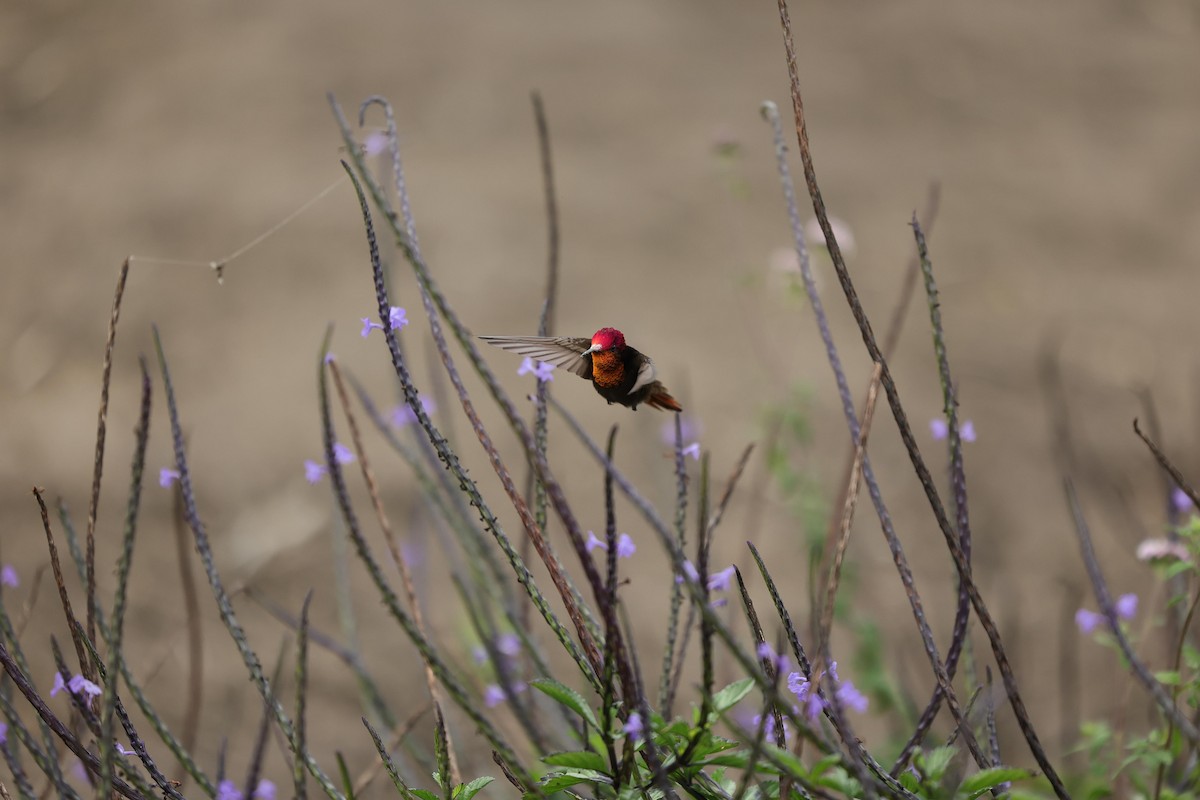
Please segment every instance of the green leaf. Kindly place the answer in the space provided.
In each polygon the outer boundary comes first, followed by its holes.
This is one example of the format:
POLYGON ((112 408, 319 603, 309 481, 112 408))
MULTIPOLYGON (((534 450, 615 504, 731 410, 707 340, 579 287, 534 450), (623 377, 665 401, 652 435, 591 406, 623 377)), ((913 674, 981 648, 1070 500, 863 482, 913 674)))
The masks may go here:
POLYGON ((542 761, 552 766, 574 768, 582 768, 600 771, 605 771, 609 766, 604 757, 598 753, 590 751, 573 751, 571 752, 563 752, 542 756, 542 761))
POLYGON ((931 783, 939 783, 957 751, 955 747, 938 747, 926 752, 918 753, 914 759, 918 769, 931 783))
POLYGON ((342 753, 340 751, 335 753, 335 758, 338 765, 340 777, 347 800, 354 800, 353 783, 346 763, 342 753))
POLYGON ((413 795, 421 800, 439 800, 438 796, 429 790, 412 788, 410 791, 413 795))
POLYGON ((600 727, 591 709, 581 695, 574 690, 550 678, 540 678, 530 681, 530 685, 557 702, 578 714, 590 725, 598 730, 600 727))
POLYGON ((1155 678, 1159 683, 1169 686, 1176 686, 1181 685, 1182 681, 1179 671, 1160 671, 1153 674, 1155 678))
POLYGON ((488 785, 495 780, 490 776, 482 776, 467 783, 456 786, 453 791, 453 797, 457 800, 472 800, 476 794, 488 785))
POLYGON ((748 678, 731 683, 714 694, 712 700, 715 713, 720 714, 732 707, 747 695, 753 689, 755 682, 753 678, 748 678))
POLYGON ((1029 771, 1023 769, 1010 767, 997 767, 979 771, 963 780, 958 789, 959 793, 971 798, 975 797, 1002 783, 1020 780, 1030 777, 1029 771))
POLYGON ((542 779, 541 784, 544 794, 549 795, 580 783, 588 782, 609 785, 613 783, 609 776, 599 771, 586 769, 570 769, 549 774, 542 779))

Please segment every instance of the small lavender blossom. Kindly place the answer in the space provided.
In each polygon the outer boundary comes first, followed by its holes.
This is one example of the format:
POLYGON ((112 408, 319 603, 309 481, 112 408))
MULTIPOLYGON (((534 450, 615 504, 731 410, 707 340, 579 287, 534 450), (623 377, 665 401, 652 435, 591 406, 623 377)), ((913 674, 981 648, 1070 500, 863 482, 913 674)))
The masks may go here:
POLYGON ((771 664, 781 673, 786 672, 789 665, 789 661, 787 655, 781 655, 776 653, 770 644, 764 641, 758 644, 756 648, 756 653, 760 659, 771 664))
POLYGON ((526 357, 518 369, 517 374, 521 376, 528 374, 533 374, 539 381, 544 382, 553 380, 553 375, 554 365, 543 362, 539 362, 535 363, 530 357, 526 357))
POLYGON ((711 591, 724 591, 728 589, 731 581, 735 573, 736 569, 732 564, 730 567, 710 575, 708 579, 708 589, 711 591))
POLYGON ((961 439, 965 442, 974 442, 976 439, 975 429, 972 420, 965 420, 960 427, 960 433, 961 439))
POLYGON ((486 663, 488 659, 486 648, 481 645, 474 646, 471 651, 473 660, 477 665, 482 665, 486 663))
POLYGON ((1180 541, 1161 538, 1144 539, 1138 546, 1136 552, 1136 558, 1143 562, 1166 561, 1191 561, 1191 555, 1186 546, 1180 541))
POLYGON ((851 681, 847 680, 839 685, 836 691, 836 695, 839 701, 845 706, 859 713, 866 713, 869 703, 868 698, 856 689, 851 681))
POLYGON ((505 701, 505 695, 503 689, 497 684, 489 684, 485 688, 483 697, 485 704, 488 708, 493 708, 505 701))
POLYGON ((315 461, 306 459, 304 462, 305 478, 311 484, 316 484, 323 478, 327 471, 326 466, 315 461))
POLYGON ((382 329, 383 326, 373 321, 368 317, 364 318, 360 318, 363 324, 360 334, 362 338, 366 338, 369 336, 373 329, 382 329))
POLYGON ((6 744, 7 740, 7 730, 8 728, 7 723, 0 722, 0 745, 6 744))
POLYGON ((818 692, 810 691, 807 696, 803 704, 805 716, 810 720, 815 720, 819 717, 825 706, 825 702, 818 692))
POLYGON ((253 792, 252 796, 253 800, 275 800, 276 792, 276 787, 274 783, 267 779, 260 779, 253 792))
POLYGON ((348 447, 341 443, 335 443, 333 448, 334 452, 334 458, 338 463, 343 465, 353 463, 356 459, 354 452, 348 447))
POLYGON ((636 711, 629 714, 623 726, 623 733, 637 741, 644 737, 644 723, 639 712, 636 711))
MULTIPOLYGON (((936 417, 930 421, 930 431, 933 439, 938 440, 944 440, 948 435, 949 431, 949 427, 948 423, 944 417, 936 417)), ((959 428, 960 438, 965 442, 973 442, 977 439, 973 421, 969 420, 962 422, 959 428)))
POLYGON ((683 456, 690 456, 695 460, 699 460, 701 455, 700 451, 701 449, 700 444, 698 441, 684 448, 683 448, 681 452, 683 456))
POLYGON ((102 695, 102 690, 98 685, 81 675, 74 675, 67 683, 67 688, 75 695, 80 697, 87 696, 92 697, 102 695))
POLYGON ((676 583, 682 583, 685 578, 693 582, 699 582, 699 574, 695 566, 689 560, 685 560, 683 563, 684 576, 676 575, 675 580, 676 583))
POLYGON ((636 551, 636 547, 631 537, 626 533, 620 533, 616 542, 616 553, 619 558, 629 558, 633 556, 636 551))
POLYGON ((811 688, 811 683, 800 671, 792 671, 787 678, 787 689, 796 696, 798 700, 803 701, 806 699, 811 688))
POLYGON ((409 324, 405 308, 392 306, 389 310, 389 323, 392 330, 397 331, 401 330, 409 324))
POLYGON ((1136 616, 1138 604, 1138 598, 1136 594, 1129 593, 1120 596, 1116 601, 1115 608, 1118 617, 1129 620, 1136 616))
MULTIPOLYGON (((680 421, 681 437, 683 441, 699 439, 701 428, 698 421, 688 416, 682 416, 680 421)), ((669 419, 663 423, 660 429, 661 441, 667 445, 673 445, 675 441, 675 429, 674 420, 669 419)))
POLYGON ((1194 510, 1194 505, 1186 492, 1181 488, 1175 487, 1171 494, 1171 501, 1174 508, 1180 513, 1187 513, 1194 510))
POLYGON ((243 794, 232 780, 226 779, 220 782, 218 786, 215 800, 243 800, 243 794))
MULTIPOLYGON (((399 429, 418 422, 417 414, 405 403, 398 405, 392 409, 390 416, 393 425, 399 429)), ((417 399, 426 415, 432 415, 436 410, 436 404, 432 398, 420 394, 417 399)))
POLYGON ((521 639, 515 634, 510 632, 501 634, 496 639, 496 649, 502 654, 511 658, 519 654, 521 649, 521 639))
POLYGON ((1086 609, 1081 608, 1076 612, 1075 619, 1076 625, 1083 634, 1091 634, 1106 620, 1102 614, 1086 609))
MULTIPOLYGON (((760 713, 753 716, 750 721, 751 726, 757 731, 761 726, 764 737, 769 740, 774 741, 776 721, 774 714, 767 714, 764 721, 764 716, 760 713)), ((783 737, 785 744, 789 741, 791 733, 787 720, 783 719, 782 723, 783 737)))
POLYGON ((119 755, 126 756, 133 756, 137 754, 131 749, 125 748, 123 744, 119 742, 115 742, 114 745, 116 751, 119 755))
POLYGON ((588 552, 590 552, 595 549, 607 550, 607 544, 597 536, 593 531, 589 530, 587 540, 585 543, 585 547, 588 552))
POLYGON ((60 672, 55 672, 52 687, 50 691, 50 696, 53 697, 66 688, 65 680, 60 672))
POLYGON ((370 133, 365 136, 361 145, 364 156, 369 157, 374 157, 384 152, 388 147, 389 143, 387 134, 383 131, 378 130, 370 133))
POLYGON ((72 765, 71 770, 73 776, 79 783, 87 782, 89 779, 89 774, 82 762, 77 759, 75 759, 72 765))
POLYGON ((159 478, 159 485, 163 488, 168 488, 176 481, 180 479, 181 475, 179 471, 171 468, 164 467, 160 469, 159 478))
POLYGON ((336 355, 332 352, 327 352, 323 359, 323 363, 327 365, 332 364, 336 359, 336 355))
POLYGON ((19 586, 20 582, 18 574, 15 568, 10 564, 5 564, 0 569, 0 584, 15 588, 19 586))

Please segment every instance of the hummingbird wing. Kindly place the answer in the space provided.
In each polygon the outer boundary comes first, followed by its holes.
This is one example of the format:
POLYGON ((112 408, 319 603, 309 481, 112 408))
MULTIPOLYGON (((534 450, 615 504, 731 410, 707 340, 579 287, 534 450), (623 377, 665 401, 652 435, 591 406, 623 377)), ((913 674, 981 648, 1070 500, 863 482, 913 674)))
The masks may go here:
POLYGON ((480 336, 479 338, 496 347, 568 370, 584 378, 591 378, 591 360, 583 355, 591 346, 591 341, 585 338, 559 337, 480 336))
POLYGON ((629 393, 633 394, 643 387, 648 385, 655 381, 656 377, 656 371, 651 359, 643 354, 641 366, 639 368, 636 380, 629 393))

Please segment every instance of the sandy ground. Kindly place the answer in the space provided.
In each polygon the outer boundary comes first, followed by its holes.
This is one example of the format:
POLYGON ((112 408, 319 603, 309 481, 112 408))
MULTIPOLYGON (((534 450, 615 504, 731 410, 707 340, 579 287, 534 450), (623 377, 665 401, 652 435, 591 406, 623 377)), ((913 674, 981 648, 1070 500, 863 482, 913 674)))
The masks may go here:
MULTIPOLYGON (((422 247, 466 323, 477 333, 533 333, 544 279, 545 227, 529 91, 544 93, 553 131, 564 244, 560 332, 581 336, 613 324, 648 353, 699 424, 717 476, 727 474, 744 444, 763 439, 765 414, 806 393, 812 440, 793 460, 827 497, 836 493, 848 441, 812 317, 778 267, 789 237, 761 101, 788 102, 778 20, 770 4, 695 2, 560 4, 313 3, 89 4, 61 1, 0 6, 0 233, 4 261, 0 279, 0 555, 27 579, 7 602, 24 601, 46 547, 29 488, 38 484, 86 515, 103 341, 117 268, 126 255, 207 263, 232 253, 341 178, 338 137, 324 97, 331 90, 350 109, 375 92, 395 103, 422 247), (737 143, 736 157, 717 155, 719 143, 737 143)), ((853 273, 878 328, 891 312, 912 245, 907 222, 936 179, 943 206, 931 244, 962 410, 979 432, 967 455, 979 579, 1009 638, 1029 703, 1053 750, 1067 736, 1055 675, 1065 648, 1090 666, 1082 680, 1086 715, 1132 705, 1111 654, 1077 637, 1068 622, 1086 589, 1064 502, 1039 365, 1056 353, 1078 458, 1076 479, 1116 590, 1149 593, 1152 575, 1133 561, 1135 543, 1162 528, 1163 484, 1129 425, 1152 393, 1169 453, 1193 469, 1197 265, 1200 261, 1200 30, 1194 4, 1103 2, 811 4, 793 11, 817 168, 830 209, 854 231, 853 273)), ((335 352, 377 393, 391 392, 382 340, 358 338, 359 319, 374 306, 361 223, 349 184, 343 180, 313 208, 232 263, 221 286, 204 266, 139 261, 130 278, 115 357, 106 486, 99 517, 100 585, 111 590, 136 409, 138 354, 151 354, 150 323, 160 326, 180 397, 200 505, 229 583, 247 583, 293 610, 311 586, 316 625, 336 631, 328 487, 305 484, 300 463, 320 453, 314 363, 326 325, 336 323, 335 352)), ((148 485, 129 618, 134 661, 175 725, 182 714, 186 650, 167 492, 148 485)), ((948 635, 953 570, 890 420, 881 414, 870 449, 942 642, 948 635)), ((849 552, 859 580, 855 611, 878 622, 899 679, 924 694, 929 684, 904 598, 873 515, 863 507, 849 552)), ((717 547, 721 563, 750 564, 741 541, 753 534, 774 560, 799 617, 805 615, 804 527, 763 473, 762 449, 748 474, 762 486, 736 501, 717 547)), ((231 769, 240 775, 259 713, 255 695, 205 595, 206 691, 201 752, 210 764, 226 735, 231 769)), ((655 414, 604 406, 585 384, 560 375, 553 389, 599 435, 618 421, 624 432, 620 460, 666 512, 672 484, 655 414)), ((335 747, 357 765, 371 759, 349 675, 328 655, 315 655, 313 746, 331 770, 335 747)), ((423 703, 416 658, 353 567, 364 649, 398 710, 423 703)), ((940 477, 946 457, 925 430, 941 406, 925 311, 918 298, 894 363, 901 394, 940 477)), ((552 455, 587 527, 601 527, 600 475, 559 425, 552 455)), ((641 545, 625 597, 658 609, 667 595, 666 564, 642 521, 623 508, 623 525, 641 545)), ((870 367, 825 261, 817 265, 852 385, 861 396, 870 367)), ((414 482, 400 464, 381 465, 389 509, 415 542, 425 528, 414 482)), ((434 559, 423 572, 425 599, 444 639, 457 649, 463 624, 434 559)), ((24 639, 48 688, 47 635, 63 628, 45 586, 24 639)), ((497 509, 506 506, 495 479, 456 411, 439 410, 497 509)), ((407 274, 398 289, 415 323, 404 333, 419 364, 429 362, 428 329, 407 274)), ((267 662, 285 631, 245 600, 238 607, 267 662)), ((155 470, 170 458, 160 394, 150 449, 155 470)), ((518 397, 530 391, 511 356, 487 354, 518 397)), ((660 622, 649 613, 637 621, 643 649, 659 646, 660 622)), ((490 771, 468 727, 459 727, 472 769, 490 771)), ((1018 764, 1030 761, 1005 718, 1005 750, 1018 764)), ((510 455, 516 441, 489 415, 494 435, 510 455)), ((282 781, 287 767, 273 752, 271 774, 282 781)), ((854 636, 843 630, 834 646, 852 651, 854 636)))

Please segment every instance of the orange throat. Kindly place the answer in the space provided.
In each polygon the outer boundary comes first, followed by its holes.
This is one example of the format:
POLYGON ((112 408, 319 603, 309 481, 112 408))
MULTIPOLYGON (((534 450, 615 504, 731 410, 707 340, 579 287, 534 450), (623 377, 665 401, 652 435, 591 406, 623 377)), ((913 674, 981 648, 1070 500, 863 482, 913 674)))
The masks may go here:
POLYGON ((620 385, 624 377, 624 366, 618 354, 614 350, 599 351, 592 354, 592 378, 596 385, 605 388, 614 388, 620 385))

